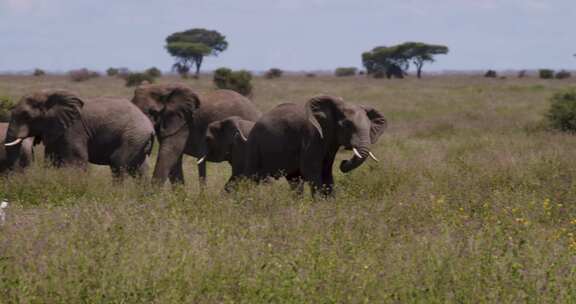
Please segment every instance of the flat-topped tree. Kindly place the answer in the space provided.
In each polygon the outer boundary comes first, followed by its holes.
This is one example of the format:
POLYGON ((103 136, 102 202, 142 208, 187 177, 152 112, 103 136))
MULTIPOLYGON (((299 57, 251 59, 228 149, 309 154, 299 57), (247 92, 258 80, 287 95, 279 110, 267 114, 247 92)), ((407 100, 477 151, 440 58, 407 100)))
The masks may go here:
POLYGON ((389 78, 393 77, 402 78, 409 68, 410 63, 414 64, 417 70, 417 76, 421 79, 423 65, 427 62, 434 62, 434 55, 445 54, 449 53, 448 47, 441 45, 435 45, 418 42, 407 42, 397 45, 388 47, 384 46, 376 47, 370 51, 366 52, 362 54, 362 61, 368 73, 375 76, 380 75, 385 75, 389 78))
POLYGON ((166 38, 166 48, 169 54, 176 58, 176 62, 172 67, 182 75, 185 76, 194 64, 196 69, 195 77, 198 77, 202 62, 205 56, 216 56, 221 52, 227 49, 228 43, 223 35, 216 31, 199 28, 181 32, 177 32, 172 34, 166 38))
POLYGON ((437 45, 429 44, 418 42, 407 42, 400 45, 406 52, 405 56, 410 59, 415 66, 417 71, 417 77, 421 79, 423 65, 427 62, 435 62, 434 55, 443 55, 448 53, 449 51, 448 47, 443 45, 437 45))
POLYGON ((400 46, 394 46, 388 47, 384 46, 380 46, 362 54, 362 62, 366 69, 368 74, 373 76, 384 75, 388 78, 394 77, 399 78, 403 78, 409 66, 409 59, 411 58, 406 57, 405 50, 400 46))

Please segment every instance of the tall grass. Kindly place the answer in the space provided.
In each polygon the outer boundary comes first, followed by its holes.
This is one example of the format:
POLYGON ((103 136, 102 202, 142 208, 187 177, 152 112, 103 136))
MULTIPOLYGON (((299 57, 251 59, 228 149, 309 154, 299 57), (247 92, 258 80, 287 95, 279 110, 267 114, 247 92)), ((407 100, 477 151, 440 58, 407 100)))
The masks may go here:
MULTIPOLYGON (((437 77, 420 80, 390 81, 325 77, 305 78, 287 76, 273 81, 255 80, 254 102, 264 111, 283 101, 302 102, 314 94, 329 93, 379 108, 389 120, 390 128, 373 150, 381 162, 368 162, 347 176, 336 172, 337 195, 334 199, 313 201, 309 196, 295 197, 283 181, 257 187, 246 185, 238 192, 227 196, 221 192, 230 170, 223 164, 209 164, 208 188, 201 192, 196 179, 195 161, 187 157, 185 164, 187 182, 184 187, 151 188, 145 181, 127 181, 121 186, 112 184, 108 168, 93 166, 89 172, 49 169, 38 163, 26 173, 1 179, 0 196, 10 199, 7 223, 0 228, 0 303, 71 303, 88 302, 125 303, 317 302, 472 303, 563 303, 576 301, 576 141, 573 136, 549 131, 542 119, 549 105, 548 97, 565 86, 575 86, 571 79, 561 83, 532 79, 496 80, 473 77, 437 77)), ((67 86, 85 96, 94 96, 103 91, 115 96, 131 96, 120 80, 100 78, 88 83, 69 83, 63 78, 48 76, 44 79, 29 77, 0 77, 0 90, 13 97, 34 88, 67 86)), ((204 91, 210 87, 209 79, 188 82, 204 91)))

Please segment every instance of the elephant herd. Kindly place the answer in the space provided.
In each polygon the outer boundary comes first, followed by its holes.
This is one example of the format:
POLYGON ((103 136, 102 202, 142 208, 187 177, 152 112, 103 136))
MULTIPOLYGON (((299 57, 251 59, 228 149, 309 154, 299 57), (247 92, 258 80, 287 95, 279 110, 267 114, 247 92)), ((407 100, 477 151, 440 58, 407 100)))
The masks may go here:
POLYGON ((155 139, 159 142, 157 160, 152 177, 156 184, 184 182, 182 160, 184 153, 197 158, 201 185, 205 183, 207 162, 228 162, 232 168, 232 175, 224 188, 231 192, 239 178, 247 178, 259 183, 271 178, 285 177, 295 191, 302 194, 305 181, 311 186, 313 196, 318 191, 323 195, 332 195, 334 182, 332 166, 340 146, 353 151, 353 157, 340 163, 340 171, 348 172, 358 167, 368 158, 376 159, 369 146, 376 143, 387 125, 386 119, 376 109, 345 102, 340 98, 329 96, 317 96, 303 104, 285 103, 262 115, 250 100, 231 90, 216 90, 202 95, 184 84, 145 84, 136 89, 132 100, 117 98, 98 98, 84 99, 66 90, 42 90, 22 97, 12 110, 9 123, 0 123, 0 172, 24 170, 34 160, 33 146, 41 142, 45 147, 45 157, 55 167, 69 166, 86 167, 90 163, 110 166, 113 176, 121 180, 127 175, 135 177, 146 175, 148 161, 155 139))

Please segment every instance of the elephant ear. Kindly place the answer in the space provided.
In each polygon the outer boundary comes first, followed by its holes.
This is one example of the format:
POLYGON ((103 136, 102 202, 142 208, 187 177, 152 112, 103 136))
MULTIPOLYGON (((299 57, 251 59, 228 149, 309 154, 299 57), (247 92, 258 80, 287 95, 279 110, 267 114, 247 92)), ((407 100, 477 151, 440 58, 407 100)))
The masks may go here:
POLYGON ((163 137, 168 137, 176 133, 183 128, 186 124, 190 125, 192 123, 192 119, 194 112, 200 105, 199 97, 190 89, 182 87, 174 87, 170 92, 162 101, 164 108, 161 112, 160 130, 159 135, 163 137))
POLYGON ((377 110, 371 107, 366 106, 362 106, 371 122, 370 134, 371 142, 372 144, 376 143, 387 127, 387 121, 381 113, 377 110))
POLYGON ((247 134, 245 134, 240 125, 240 118, 238 117, 232 117, 222 121, 222 129, 231 134, 233 139, 237 138, 241 140, 242 142, 246 142, 247 140, 247 134))
POLYGON ((81 118, 80 109, 84 106, 84 102, 74 94, 63 90, 59 90, 48 93, 44 106, 45 111, 48 122, 48 126, 46 129, 46 133, 43 137, 44 142, 50 142, 56 139, 63 134, 65 130, 69 128, 73 123, 81 118))
POLYGON ((321 138, 324 138, 326 132, 325 132, 330 123, 334 119, 334 115, 333 111, 337 108, 338 104, 343 102, 340 98, 329 96, 318 96, 311 99, 307 102, 305 106, 306 112, 307 117, 311 124, 316 128, 319 133, 321 138))
POLYGON ((200 107, 200 100, 197 94, 192 91, 191 89, 183 87, 176 87, 171 90, 170 94, 166 97, 165 102, 165 106, 172 111, 176 112, 183 116, 186 120, 190 120, 193 115, 195 110, 200 107))

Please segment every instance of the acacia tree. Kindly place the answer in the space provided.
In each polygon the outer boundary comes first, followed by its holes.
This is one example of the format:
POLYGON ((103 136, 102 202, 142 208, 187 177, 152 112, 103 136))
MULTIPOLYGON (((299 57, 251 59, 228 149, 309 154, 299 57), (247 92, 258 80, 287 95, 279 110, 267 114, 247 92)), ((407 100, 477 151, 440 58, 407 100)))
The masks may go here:
POLYGON ((403 78, 409 68, 411 62, 414 64, 417 70, 417 75, 419 79, 422 74, 422 69, 425 63, 434 61, 434 55, 441 54, 448 54, 448 47, 440 45, 432 45, 416 42, 407 42, 399 45, 387 47, 383 46, 377 47, 370 51, 362 54, 362 60, 368 74, 376 76, 381 75, 386 75, 389 79, 393 76, 397 78, 403 78))
POLYGON ((172 34, 166 38, 166 49, 171 56, 175 57, 176 61, 172 68, 185 77, 194 64, 195 67, 195 77, 198 77, 203 60, 205 56, 216 56, 221 52, 227 49, 228 43, 223 35, 216 31, 199 28, 181 32, 177 32, 172 34))
POLYGON ((435 62, 434 55, 447 54, 449 51, 448 47, 443 45, 437 45, 429 44, 418 42, 407 42, 402 45, 406 53, 406 57, 410 58, 411 62, 415 65, 417 72, 417 77, 421 79, 422 73, 422 68, 426 62, 435 62))
POLYGON ((390 47, 380 46, 381 47, 376 47, 371 51, 363 53, 362 58, 363 64, 367 71, 367 74, 377 77, 380 75, 386 75, 388 79, 393 76, 397 78, 403 78, 409 66, 409 58, 406 57, 404 49, 400 46, 394 46, 390 47))

